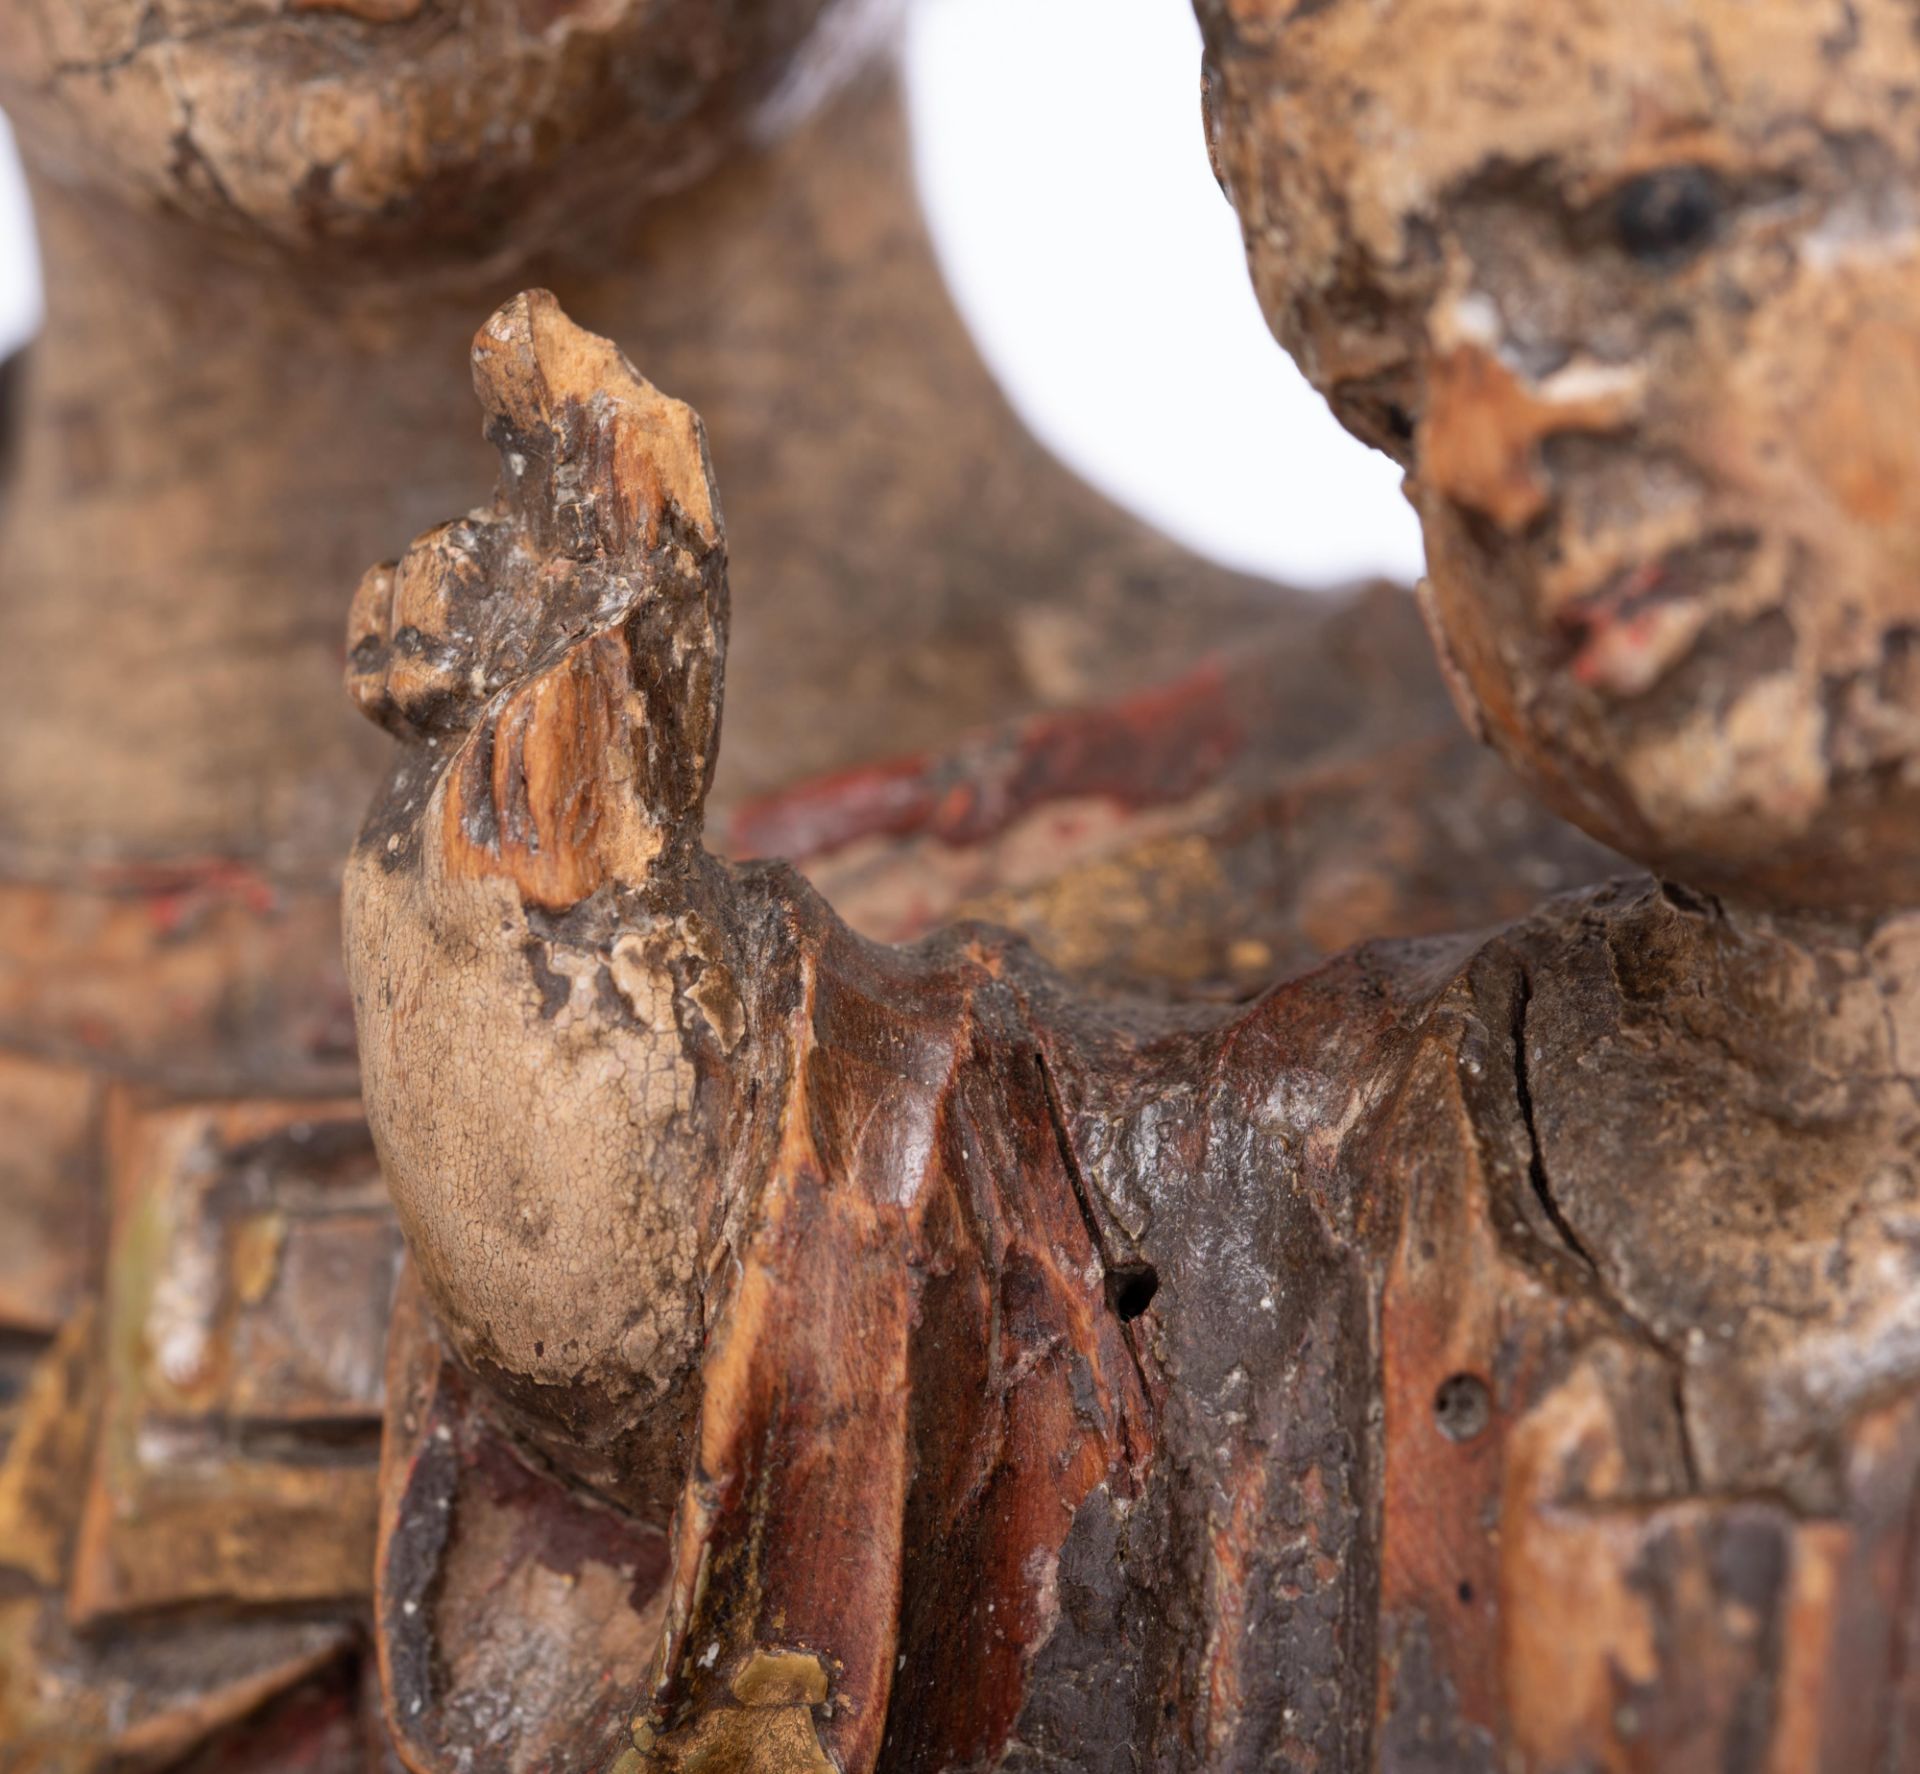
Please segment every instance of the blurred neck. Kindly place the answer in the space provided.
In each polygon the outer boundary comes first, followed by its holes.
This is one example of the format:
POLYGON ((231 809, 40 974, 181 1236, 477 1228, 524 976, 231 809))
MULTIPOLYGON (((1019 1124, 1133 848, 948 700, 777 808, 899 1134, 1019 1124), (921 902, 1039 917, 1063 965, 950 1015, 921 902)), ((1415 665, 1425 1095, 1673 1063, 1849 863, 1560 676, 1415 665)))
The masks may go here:
POLYGON ((869 77, 774 152, 742 162, 573 257, 455 281, 350 287, 220 254, 195 232, 39 184, 50 321, 29 362, 15 478, 0 537, 13 629, 0 663, 0 871, 58 876, 77 857, 219 856, 304 874, 330 873, 345 851, 383 749, 350 713, 338 684, 343 613, 362 569, 483 498, 493 476, 468 388, 467 341, 517 287, 550 286, 579 323, 615 339, 650 379, 704 415, 726 513, 735 607, 727 734, 713 806, 889 752, 943 744, 959 729, 1059 702, 1118 694, 1287 609, 1271 589, 1195 561, 1096 497, 1032 442, 996 390, 951 307, 911 190, 904 122, 891 81, 869 77))
POLYGON ((283 268, 238 262, 185 229, 38 181, 33 185, 48 286, 48 324, 23 361, 14 466, 0 525, 0 568, 13 632, 0 656, 0 865, 10 874, 57 876, 76 862, 219 857, 298 876, 329 872, 350 831, 378 748, 343 717, 338 688, 341 610, 361 569, 431 520, 472 503, 487 477, 465 390, 464 360, 475 296, 313 290, 283 268))

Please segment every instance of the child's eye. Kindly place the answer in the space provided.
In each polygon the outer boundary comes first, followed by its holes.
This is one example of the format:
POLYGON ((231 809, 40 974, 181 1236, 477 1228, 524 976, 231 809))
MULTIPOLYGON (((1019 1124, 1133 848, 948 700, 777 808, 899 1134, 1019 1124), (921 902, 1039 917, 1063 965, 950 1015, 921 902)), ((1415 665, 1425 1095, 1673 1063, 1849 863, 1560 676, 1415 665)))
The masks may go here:
POLYGON ((1717 176, 1698 166, 1675 166, 1644 175, 1619 188, 1612 203, 1613 230, 1620 246, 1635 259, 1658 266, 1675 266, 1696 255, 1711 242, 1718 229, 1723 209, 1722 191, 1717 176))

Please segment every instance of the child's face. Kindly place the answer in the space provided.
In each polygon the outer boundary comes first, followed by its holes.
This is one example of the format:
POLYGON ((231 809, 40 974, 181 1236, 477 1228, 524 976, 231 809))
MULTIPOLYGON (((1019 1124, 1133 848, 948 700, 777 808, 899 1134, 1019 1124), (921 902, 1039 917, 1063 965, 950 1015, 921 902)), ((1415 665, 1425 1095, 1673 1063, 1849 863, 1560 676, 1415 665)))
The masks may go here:
POLYGON ((1215 129, 1269 317, 1349 424, 1408 463, 1430 553, 1429 610, 1464 706, 1560 809, 1614 845, 1699 884, 1803 904, 1865 907, 1920 904, 1920 132, 1910 108, 1920 69, 1912 9, 1894 0, 1625 0, 1550 6, 1532 0, 1207 0, 1215 129))

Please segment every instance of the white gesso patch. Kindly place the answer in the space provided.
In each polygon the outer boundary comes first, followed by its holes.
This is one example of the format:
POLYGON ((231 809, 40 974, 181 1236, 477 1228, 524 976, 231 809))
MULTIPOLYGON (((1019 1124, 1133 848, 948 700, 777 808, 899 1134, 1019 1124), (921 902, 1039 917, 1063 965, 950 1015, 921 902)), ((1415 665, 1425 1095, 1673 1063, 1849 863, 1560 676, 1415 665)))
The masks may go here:
POLYGON ((4 118, 0 116, 0 361, 13 354, 37 332, 42 314, 41 276, 27 193, 10 132, 4 118))
POLYGON ((1211 559, 1298 585, 1327 588, 1375 573, 1410 581, 1424 569, 1417 522, 1400 495, 1398 467, 1346 435, 1267 331, 1252 292, 1236 222, 1209 169, 1200 115, 1200 39, 1188 0, 911 0, 904 51, 918 176, 936 246, 958 306, 1013 406, 1057 455, 1115 501, 1211 559))

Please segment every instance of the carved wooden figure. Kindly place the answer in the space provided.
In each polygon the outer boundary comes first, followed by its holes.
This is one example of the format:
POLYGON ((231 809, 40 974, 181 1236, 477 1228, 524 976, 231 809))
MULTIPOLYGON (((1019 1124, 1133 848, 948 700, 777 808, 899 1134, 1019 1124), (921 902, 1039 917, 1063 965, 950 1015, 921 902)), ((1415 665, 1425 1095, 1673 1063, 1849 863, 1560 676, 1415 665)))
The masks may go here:
MULTIPOLYGON (((858 67, 886 9, 820 3, 545 6, 0 0, 0 93, 28 156, 51 291, 48 330, 0 389, 10 408, 0 563, 9 628, 0 689, 0 1440, 0 1756, 33 1768, 387 1766, 391 1752, 359 1654, 372 1571, 386 1297, 400 1248, 364 1124, 338 936, 338 869, 381 751, 338 698, 338 601, 365 561, 474 496, 482 466, 461 383, 472 322, 535 274, 701 404, 728 487, 728 545, 745 585, 725 767, 713 789, 729 851, 800 856, 862 929, 908 936, 971 904, 1018 926, 1089 989, 1232 998, 1269 973, 1382 929, 1438 929, 1520 911, 1543 883, 1588 878, 1596 853, 1523 805, 1506 773, 1455 735, 1398 593, 1328 607, 1206 567, 1112 511, 1044 457, 999 401, 949 309, 914 209, 892 84, 858 67)), ((519 1583, 524 1655, 567 1665, 570 1540, 544 1564, 473 1529, 455 1548, 466 1572, 519 1583)), ((662 1556, 658 1528, 565 1496, 640 1562, 662 1556)), ((503 1524, 528 1480, 520 1453, 486 1443, 503 1524)), ((431 1653, 487 1692, 486 1664, 443 1633, 431 1653)))
POLYGON ((775 158, 630 225, 577 292, 725 418, 726 538, 699 424, 539 295, 508 304, 475 343, 501 491, 364 583, 349 638, 355 695, 403 744, 351 871, 352 947, 374 1128, 414 1258, 380 1389, 381 1304, 393 1257, 331 984, 331 857, 362 755, 325 714, 313 623, 349 550, 468 496, 440 346, 499 267, 711 164, 817 38, 810 11, 466 15, 449 35, 432 8, 10 10, 7 94, 37 155, 57 289, 6 528, 9 938, 7 1356, 52 1330, 0 1481, 0 1741, 27 1766, 167 1765, 509 1767, 1902 1768, 1913 1748, 1916 1309, 1908 613, 1914 39, 1889 5, 1546 8, 1208 0, 1210 127, 1275 324, 1352 424, 1408 461, 1435 563, 1427 610, 1464 708, 1561 809, 1683 884, 1626 883, 1551 904, 1496 936, 1370 946, 1302 972, 1344 938, 1513 916, 1516 878, 1593 866, 1424 725, 1430 698, 1393 647, 1283 605, 1266 652, 1251 591, 1217 578, 1162 627, 1155 596, 1195 572, 1039 470, 955 341, 888 162, 885 96, 858 95, 775 158), (978 923, 896 950, 855 935, 787 867, 714 862, 699 824, 716 758, 729 544, 758 565, 762 689, 735 702, 742 791, 1125 680, 1142 638, 1243 640, 1235 665, 743 807, 741 847, 801 854, 867 928, 908 935, 968 899, 1006 914, 1069 974, 978 923), (940 440, 877 520, 866 469, 900 444, 881 422, 837 426, 832 460, 777 418, 926 339, 943 340, 940 440), (909 660, 980 629, 966 599, 986 588, 994 640, 927 694, 847 695, 825 665, 909 660), (385 1723, 356 1686, 354 1603, 372 1568, 385 1723), (910 323, 881 327, 847 267, 887 267, 910 323), (736 375, 744 341, 777 310, 792 338, 736 375), (844 239, 847 189, 860 188, 879 246, 844 239), (377 1554, 367 1432, 385 1408, 377 1554), (1412 702, 1338 725, 1343 694, 1412 702), (940 596, 885 603, 938 561, 940 596))
POLYGON ((1078 993, 1019 939, 970 923, 906 948, 861 939, 786 865, 727 866, 701 846, 727 626, 724 539, 701 426, 539 292, 508 303, 474 340, 474 378, 504 470, 492 505, 429 533, 362 584, 349 630, 353 695, 401 744, 347 876, 348 946, 371 1121, 414 1264, 394 1343, 376 1603, 390 1726, 411 1767, 736 1768, 1896 1769, 1915 1765, 1920 1401, 1920 1200, 1908 681, 1914 169, 1902 122, 1920 55, 1905 7, 1639 4, 1567 15, 1527 5, 1208 3, 1210 123, 1270 310, 1344 414, 1407 460, 1435 559, 1428 614, 1468 711, 1561 807, 1663 873, 1558 899, 1493 935, 1366 944, 1241 1003, 1152 1005, 1078 993))

